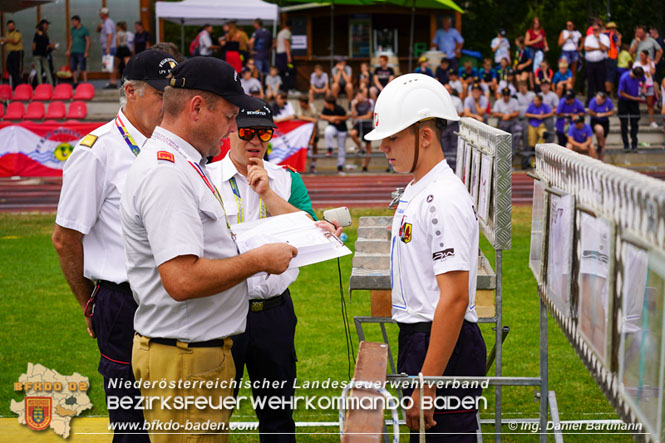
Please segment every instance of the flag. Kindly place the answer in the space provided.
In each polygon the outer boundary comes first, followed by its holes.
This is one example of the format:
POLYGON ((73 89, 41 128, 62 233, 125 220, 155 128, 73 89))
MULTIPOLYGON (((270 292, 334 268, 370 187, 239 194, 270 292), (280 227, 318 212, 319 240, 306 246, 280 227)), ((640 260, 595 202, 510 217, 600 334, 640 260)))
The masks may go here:
POLYGON ((35 176, 42 177, 62 175, 64 164, 74 147, 85 135, 104 124, 100 122, 52 123, 40 123, 24 122, 20 123, 2 122, 0 126, 0 177, 21 176, 35 176))

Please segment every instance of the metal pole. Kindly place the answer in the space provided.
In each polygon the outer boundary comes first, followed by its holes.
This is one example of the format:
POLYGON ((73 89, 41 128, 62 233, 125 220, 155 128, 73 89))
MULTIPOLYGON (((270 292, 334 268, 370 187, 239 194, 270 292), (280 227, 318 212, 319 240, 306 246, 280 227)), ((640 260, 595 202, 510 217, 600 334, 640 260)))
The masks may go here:
MULTIPOLYGON (((496 377, 501 377, 502 373, 502 335, 503 331, 502 318, 502 250, 498 249, 495 254, 496 266, 496 340, 495 344, 496 352, 495 373, 496 377)), ((495 390, 495 439, 497 443, 501 443, 501 424, 502 420, 501 413, 501 387, 496 385, 495 390)))
POLYGON ((335 0, 331 1, 330 24, 330 80, 332 85, 332 71, 333 67, 334 49, 334 1, 335 0))
POLYGON ((610 10, 610 0, 606 0, 606 22, 609 22, 611 17, 610 10))
POLYGON ((540 443, 547 443, 547 434, 546 434, 548 415, 548 329, 548 322, 547 309, 543 300, 539 296, 540 302, 540 319, 539 323, 540 327, 540 377, 541 381, 540 388, 540 443))
POLYGON ((183 55, 185 54, 184 47, 184 18, 181 18, 181 47, 180 51, 183 55))
POLYGON ((414 37, 415 15, 415 0, 412 0, 411 19, 410 38, 409 51, 409 55, 408 66, 409 72, 412 72, 412 61, 413 55, 414 37))

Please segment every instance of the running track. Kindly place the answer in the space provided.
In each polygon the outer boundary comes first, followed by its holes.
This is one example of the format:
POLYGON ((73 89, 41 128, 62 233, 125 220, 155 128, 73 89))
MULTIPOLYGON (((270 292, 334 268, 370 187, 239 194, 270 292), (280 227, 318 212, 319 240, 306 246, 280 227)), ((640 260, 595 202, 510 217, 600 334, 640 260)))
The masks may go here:
MULTIPOLYGON (((346 176, 306 175, 303 178, 315 208, 325 208, 343 206, 355 208, 364 207, 386 207, 391 200, 390 194, 397 187, 406 185, 411 180, 410 176, 391 174, 380 174, 376 175, 350 175, 346 176)), ((0 211, 19 212, 54 212, 57 206, 61 185, 61 177, 50 177, 46 178, 28 178, 18 179, 0 178, 0 211)), ((514 205, 531 205, 533 180, 524 173, 515 173, 513 177, 512 196, 514 205)), ((665 180, 665 172, 650 175, 665 180)))

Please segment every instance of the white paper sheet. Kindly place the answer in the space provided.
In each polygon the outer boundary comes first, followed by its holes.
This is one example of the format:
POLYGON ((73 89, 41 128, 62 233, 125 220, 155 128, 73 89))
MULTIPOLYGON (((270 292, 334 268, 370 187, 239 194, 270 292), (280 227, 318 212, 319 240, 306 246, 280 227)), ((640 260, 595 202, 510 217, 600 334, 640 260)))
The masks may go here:
POLYGON ((301 211, 233 225, 230 227, 236 235, 236 241, 241 253, 257 248, 264 244, 285 242, 297 248, 299 254, 291 261, 288 269, 298 268, 304 266, 351 254, 350 250, 334 235, 316 226, 314 221, 305 213, 301 211))

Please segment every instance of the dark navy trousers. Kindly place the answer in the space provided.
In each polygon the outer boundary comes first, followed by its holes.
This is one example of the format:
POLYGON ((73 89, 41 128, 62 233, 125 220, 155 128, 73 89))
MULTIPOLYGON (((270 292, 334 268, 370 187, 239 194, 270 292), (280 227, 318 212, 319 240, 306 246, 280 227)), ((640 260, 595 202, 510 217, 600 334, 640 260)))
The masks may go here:
MULTIPOLYGON (((102 281, 96 297, 94 311, 92 318, 94 331, 97 337, 97 342, 100 352, 100 360, 98 371, 104 378, 104 386, 107 400, 110 397, 125 397, 134 398, 141 395, 140 390, 132 387, 128 389, 123 385, 125 381, 130 380, 133 385, 134 379, 131 363, 134 329, 133 324, 134 316, 137 306, 128 283, 118 284, 102 281), (116 386, 109 385, 112 378, 123 382, 116 386)), ((136 430, 125 430, 123 435, 120 431, 114 433, 113 443, 149 442, 148 433, 141 433, 144 421, 142 410, 118 408, 114 409, 109 408, 109 423, 137 423, 136 430)))
MULTIPOLYGON (((295 395, 296 359, 294 340, 297 320, 288 288, 282 295, 283 301, 281 305, 262 311, 248 313, 246 329, 244 333, 232 337, 233 341, 232 353, 236 369, 236 379, 239 384, 246 365, 251 383, 262 383, 266 380, 279 382, 279 387, 252 387, 252 392, 255 399, 263 397, 268 399, 273 396, 290 399, 295 395)), ((292 417, 294 411, 288 407, 270 408, 266 401, 265 407, 256 407, 256 414, 259 420, 260 442, 295 442, 295 423, 292 417)), ((237 387, 234 394, 238 394, 237 387)))
MULTIPOLYGON (((485 376, 486 370, 486 347, 478 325, 465 320, 462 326, 458 340, 443 375, 448 376, 485 376)), ((453 409, 436 409, 434 413, 434 420, 438 423, 426 432, 427 442, 476 442, 475 432, 477 428, 476 409, 471 410, 453 409)), ((398 359, 397 367, 398 373, 405 373, 409 375, 418 375, 422 368, 430 341, 430 334, 428 324, 420 323, 414 325, 400 323, 398 359)), ((471 389, 437 388, 436 397, 457 397, 461 400, 465 397, 479 398, 482 393, 481 388, 471 389)), ((419 438, 419 432, 411 432, 411 443, 417 443, 419 438)), ((404 396, 410 396, 414 389, 403 389, 404 396)))

